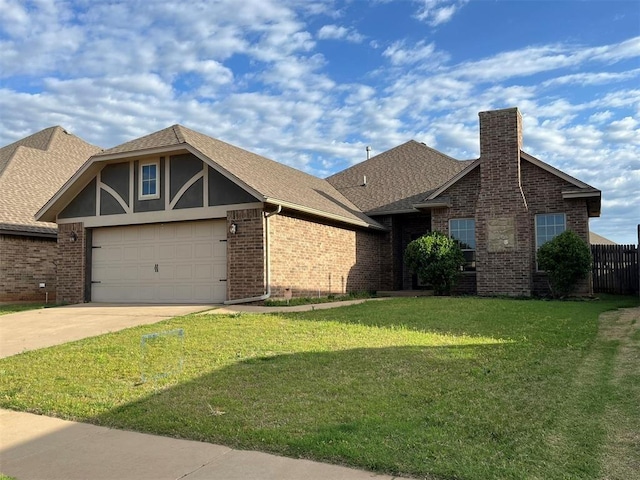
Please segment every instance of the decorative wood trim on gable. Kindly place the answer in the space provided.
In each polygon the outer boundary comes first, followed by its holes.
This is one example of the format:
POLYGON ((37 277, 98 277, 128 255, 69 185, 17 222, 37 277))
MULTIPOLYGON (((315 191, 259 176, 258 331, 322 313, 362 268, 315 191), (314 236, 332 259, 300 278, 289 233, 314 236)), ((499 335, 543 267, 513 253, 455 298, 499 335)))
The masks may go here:
MULTIPOLYGON (((126 213, 132 213, 131 207, 125 201, 118 193, 109 186, 99 181, 98 186, 99 186, 98 191, 98 198, 100 195, 100 190, 103 190, 111 195, 120 205, 126 213)), ((98 217, 102 213, 98 207, 97 213, 98 217)), ((100 202, 99 198, 97 201, 100 202)))
MULTIPOLYGON (((190 187, 194 185, 198 180, 204 177, 205 173, 204 169, 197 173, 188 180, 180 189, 176 194, 169 204, 168 210, 173 210, 178 202, 190 187)), ((206 204, 203 197, 203 205, 207 205, 206 204)))

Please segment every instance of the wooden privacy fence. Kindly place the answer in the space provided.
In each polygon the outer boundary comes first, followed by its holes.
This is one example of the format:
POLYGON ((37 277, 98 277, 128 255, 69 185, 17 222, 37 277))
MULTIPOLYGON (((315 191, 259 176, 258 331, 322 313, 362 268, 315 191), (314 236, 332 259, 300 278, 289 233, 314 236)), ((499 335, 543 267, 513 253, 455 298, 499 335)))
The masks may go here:
POLYGON ((638 248, 634 245, 591 245, 591 249, 593 258, 593 288, 595 293, 628 294, 637 294, 639 290, 639 281, 638 248))

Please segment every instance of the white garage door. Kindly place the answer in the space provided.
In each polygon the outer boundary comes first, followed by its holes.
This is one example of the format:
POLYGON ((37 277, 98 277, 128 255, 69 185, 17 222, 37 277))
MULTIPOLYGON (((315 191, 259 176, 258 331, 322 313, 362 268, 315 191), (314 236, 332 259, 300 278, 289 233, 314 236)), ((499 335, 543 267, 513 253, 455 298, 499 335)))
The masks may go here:
POLYGON ((226 220, 210 220, 206 221, 180 222, 134 226, 97 228, 93 231, 92 246, 92 277, 91 300, 95 302, 178 303, 220 303, 226 299, 226 220))

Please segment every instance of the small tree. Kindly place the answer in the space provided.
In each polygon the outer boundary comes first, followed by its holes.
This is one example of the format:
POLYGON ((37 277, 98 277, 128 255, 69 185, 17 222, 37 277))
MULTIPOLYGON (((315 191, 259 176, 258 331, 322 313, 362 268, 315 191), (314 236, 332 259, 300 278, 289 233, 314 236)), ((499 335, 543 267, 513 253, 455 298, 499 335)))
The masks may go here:
POLYGON ((539 268, 547 273, 551 292, 554 297, 560 297, 568 295, 574 291, 578 282, 588 277, 592 267, 592 258, 590 249, 586 242, 575 233, 567 230, 544 244, 538 249, 537 258, 539 268))
POLYGON ((407 247, 404 254, 404 260, 410 271, 418 276, 420 280, 433 286, 436 295, 449 294, 452 288, 456 283, 465 262, 464 256, 457 242, 453 239, 439 232, 432 232, 411 242, 407 247))

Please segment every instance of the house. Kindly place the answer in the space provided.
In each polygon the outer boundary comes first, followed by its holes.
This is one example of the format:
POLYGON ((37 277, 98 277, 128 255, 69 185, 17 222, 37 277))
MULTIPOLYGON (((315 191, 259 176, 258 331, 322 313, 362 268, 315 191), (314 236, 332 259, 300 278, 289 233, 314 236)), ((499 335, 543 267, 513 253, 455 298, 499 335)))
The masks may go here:
POLYGON ((38 221, 58 222, 59 270, 58 298, 65 302, 211 302, 260 300, 271 294, 281 296, 288 287, 298 295, 378 289, 379 237, 385 228, 367 216, 326 181, 181 126, 177 125, 102 152, 90 158, 38 213, 38 221))
POLYGON ((433 229, 445 232, 462 241, 468 261, 460 291, 485 295, 532 295, 547 289, 544 273, 536 270, 535 247, 568 227, 588 241, 588 219, 600 213, 600 191, 552 167, 522 151, 521 115, 516 108, 480 113, 481 156, 478 160, 458 161, 413 140, 323 180, 181 126, 177 125, 93 155, 37 213, 36 220, 58 223, 58 302, 247 302, 282 296, 288 290, 295 296, 318 295, 363 290, 413 289, 418 285, 403 266, 402 255, 408 242, 433 229))
POLYGON ((608 239, 592 231, 590 231, 589 236, 589 240, 591 245, 618 245, 613 241, 608 239))
MULTIPOLYGON (((328 178, 329 182, 348 197, 369 216, 388 228, 391 238, 383 247, 390 262, 387 266, 391 278, 385 278, 385 286, 395 290, 415 288, 416 279, 411 277, 402 264, 402 255, 409 241, 433 229, 446 233, 460 241, 468 262, 457 292, 484 295, 527 296, 546 293, 548 286, 546 275, 538 270, 535 257, 538 246, 566 229, 572 230, 589 243, 589 218, 600 216, 601 192, 523 151, 522 119, 517 107, 503 110, 480 112, 480 159, 458 162, 415 142, 407 143, 328 178), (351 187, 366 175, 367 186, 357 190, 351 187)), ((579 289, 585 294, 590 290, 586 281, 579 289)))
POLYGON ((56 291, 57 225, 52 222, 39 222, 34 219, 34 215, 38 210, 91 155, 97 153, 100 149, 69 133, 59 125, 41 131, 0 149, 0 302, 37 301, 54 300, 56 291))

